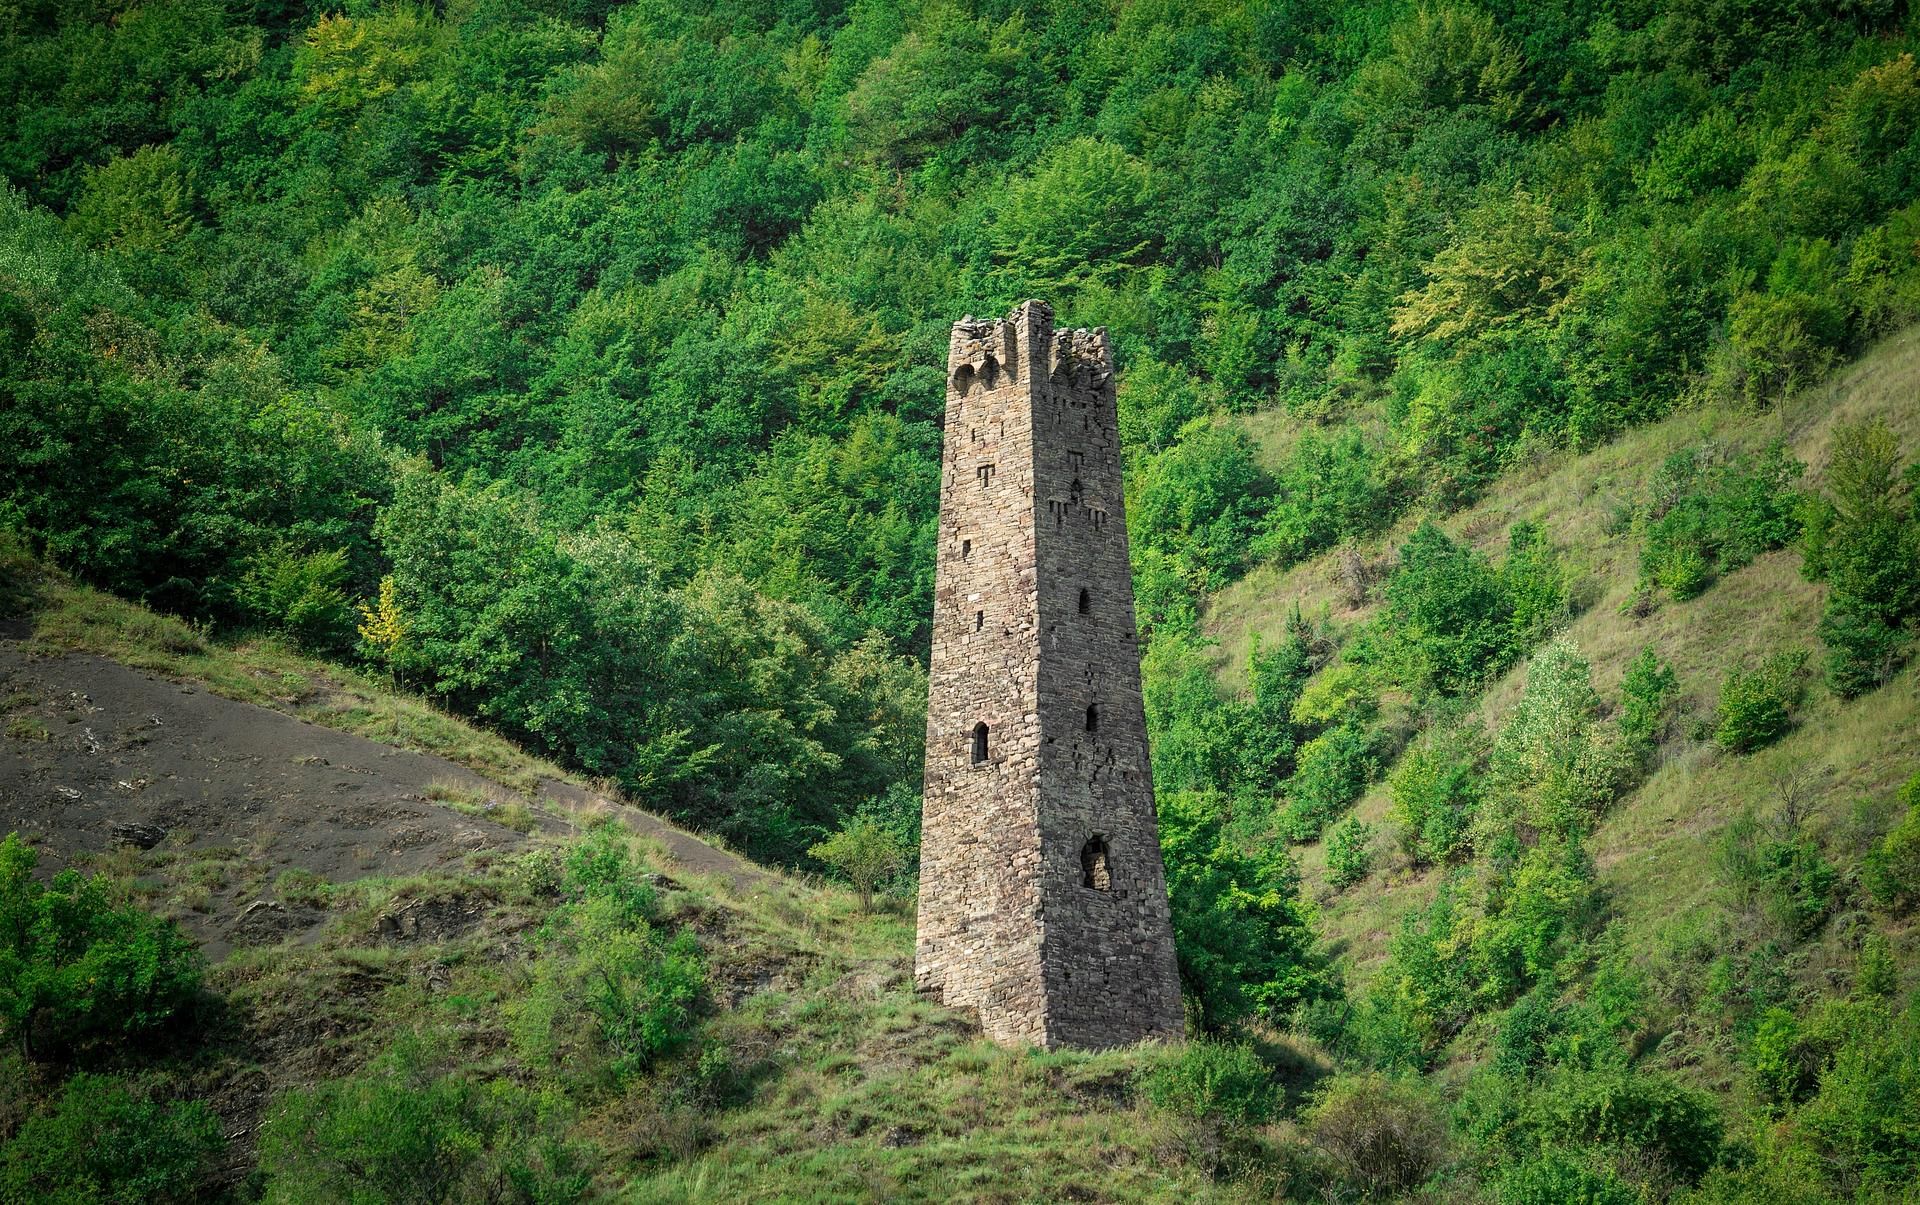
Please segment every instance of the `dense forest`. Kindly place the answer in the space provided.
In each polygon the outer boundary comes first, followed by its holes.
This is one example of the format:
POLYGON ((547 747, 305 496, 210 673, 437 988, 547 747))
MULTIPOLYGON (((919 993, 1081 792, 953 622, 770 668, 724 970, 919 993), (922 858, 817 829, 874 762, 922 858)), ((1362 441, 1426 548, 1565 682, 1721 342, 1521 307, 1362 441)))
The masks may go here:
MULTIPOLYGON (((1650 649, 1604 701, 1578 648, 1554 634, 1591 599, 1546 531, 1518 523, 1490 558, 1440 526, 1517 470, 1708 402, 1765 413, 1920 314, 1920 33, 1896 0, 1636 0, 1116 3, 451 0, 445 3, 18 2, 0 18, 0 527, 63 572, 231 639, 269 638, 376 672, 767 862, 819 870, 836 832, 908 849, 895 889, 913 884, 946 335, 952 320, 1046 297, 1066 324, 1108 327, 1115 347, 1150 728, 1183 975, 1199 1030, 1291 1026, 1370 1075, 1388 1111, 1468 1033, 1490 1042, 1497 1068, 1456 1099, 1454 1121, 1508 1201, 1638 1201, 1709 1181, 1725 1199, 1898 1195, 1920 1165, 1920 1024, 1885 971, 1811 1020, 1722 983, 1720 1001, 1767 1083, 1769 1161, 1696 1088, 1639 1067, 1632 1017, 1647 1004, 1607 931, 1585 838, 1611 801, 1646 777, 1670 717, 1674 673, 1650 649), (1385 776, 1411 864, 1453 870, 1365 992, 1350 991, 1315 932, 1294 849, 1323 839, 1336 887, 1367 875, 1373 832, 1348 810, 1385 776), (1345 628, 1296 611, 1280 639, 1218 650, 1203 625, 1209 599, 1259 566, 1289 567, 1340 548, 1374 618, 1345 628), (1487 683, 1526 663, 1524 695, 1495 731, 1466 717, 1487 683), (1368 564, 1353 544, 1422 518, 1386 564, 1368 564), (1641 1163, 1589 1159, 1591 1144, 1639 1150, 1641 1163)), ((1639 608, 1678 604, 1768 551, 1794 547, 1825 590, 1817 664, 1786 653, 1737 674, 1709 727, 1731 752, 1768 745, 1810 679, 1840 699, 1869 696, 1901 670, 1920 609, 1920 473, 1888 427, 1862 423, 1837 440, 1822 488, 1784 445, 1675 457, 1619 522, 1645 540, 1639 608)), ((1730 858, 1803 938, 1833 910, 1835 868, 1798 833, 1753 830, 1730 858)), ((1920 890, 1914 820, 1875 846, 1868 895, 1903 910, 1920 890)))

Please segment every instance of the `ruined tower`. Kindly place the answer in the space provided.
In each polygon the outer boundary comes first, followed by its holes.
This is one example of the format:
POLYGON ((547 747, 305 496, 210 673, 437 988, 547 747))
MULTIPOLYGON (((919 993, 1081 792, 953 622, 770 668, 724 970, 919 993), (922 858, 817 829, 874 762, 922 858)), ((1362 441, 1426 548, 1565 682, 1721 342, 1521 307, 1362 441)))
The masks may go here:
POLYGON ((1048 1046, 1104 1047, 1183 1034, 1183 1015, 1150 775, 1125 527, 1112 358, 1104 330, 1054 330, 1049 306, 1030 300, 1003 320, 957 322, 950 341, 931 667, 916 971, 917 985, 950 1005, 976 1008, 989 1037, 1048 1046))

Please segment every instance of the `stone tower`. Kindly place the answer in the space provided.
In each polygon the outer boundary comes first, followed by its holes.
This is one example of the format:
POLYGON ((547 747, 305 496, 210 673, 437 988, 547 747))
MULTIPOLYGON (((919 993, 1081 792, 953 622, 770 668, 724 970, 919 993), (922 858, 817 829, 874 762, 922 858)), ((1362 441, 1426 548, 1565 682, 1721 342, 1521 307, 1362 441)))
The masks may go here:
POLYGON ((1112 358, 1104 330, 1054 330, 1049 306, 1031 300, 1000 321, 959 321, 951 333, 932 647, 916 971, 917 986, 950 1005, 976 1008, 989 1037, 1046 1046, 1104 1047, 1183 1035, 1183 1016, 1149 766, 1125 525, 1112 358))

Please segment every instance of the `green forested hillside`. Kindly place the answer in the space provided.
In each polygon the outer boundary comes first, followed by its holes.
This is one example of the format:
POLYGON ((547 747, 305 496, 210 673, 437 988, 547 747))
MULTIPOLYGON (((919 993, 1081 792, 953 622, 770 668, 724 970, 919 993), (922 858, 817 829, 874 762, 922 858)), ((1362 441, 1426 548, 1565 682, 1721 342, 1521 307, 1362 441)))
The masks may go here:
MULTIPOLYGON (((1357 4, 624 3, 27 3, 0 18, 0 547, 233 639, 268 638, 372 671, 767 862, 818 871, 817 842, 839 830, 908 851, 891 891, 912 891, 945 339, 952 320, 1044 296, 1069 324, 1107 326, 1115 344, 1150 721, 1184 980, 1198 1029, 1315 1043, 1341 1071, 1313 1106, 1236 1097, 1258 1052, 1204 1044, 1158 1089, 1224 1145, 1195 1165, 1275 1186, 1270 1113, 1311 1132, 1310 1191, 1409 1190, 1516 1201, 1899 1196, 1920 1172, 1920 1081, 1907 914, 1920 890, 1910 648, 1920 608, 1920 441, 1907 334, 1829 387, 1832 371, 1920 317, 1920 30, 1894 0, 1357 4), (1649 916, 1711 901, 1731 927, 1658 935, 1649 916)), ((551 922, 567 950, 659 920, 639 909, 551 922)), ((670 987, 683 967, 658 933, 634 947, 670 987)))

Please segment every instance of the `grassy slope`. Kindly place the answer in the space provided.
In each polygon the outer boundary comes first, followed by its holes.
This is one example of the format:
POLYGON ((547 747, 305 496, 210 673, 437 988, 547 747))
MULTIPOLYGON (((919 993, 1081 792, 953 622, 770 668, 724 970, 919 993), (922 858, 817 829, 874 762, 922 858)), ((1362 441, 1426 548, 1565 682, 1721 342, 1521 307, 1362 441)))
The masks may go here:
MULTIPOLYGON (((698 931, 710 971, 706 1030, 733 1068, 734 1097, 722 1107, 674 1088, 686 1066, 617 1090, 602 1084, 568 1090, 580 1111, 573 1133, 604 1151, 598 1187, 616 1199, 675 1201, 898 1199, 1005 1201, 1037 1199, 1216 1200, 1230 1191, 1215 1175, 1229 1161, 1271 1179, 1286 1160, 1233 1160, 1212 1128, 1155 1111, 1136 1092, 1137 1075, 1166 1056, 1160 1049, 1094 1054, 1006 1050, 980 1039, 971 1019, 913 994, 911 906, 860 914, 851 892, 787 876, 700 875, 643 835, 635 844, 660 876, 665 916, 698 931)), ((332 915, 316 939, 241 950, 210 970, 210 984, 228 1004, 209 1023, 140 1052, 126 1068, 155 1070, 215 1106, 233 1135, 229 1176, 245 1177, 256 1132, 275 1092, 354 1072, 409 1029, 453 1037, 439 1070, 526 1079, 510 1042, 512 1006, 526 993, 528 940, 552 902, 530 886, 519 859, 481 854, 456 873, 322 885, 312 902, 332 915), (429 923, 418 936, 395 937, 382 918, 411 912, 429 923)), ((81 650, 403 747, 439 753, 536 800, 536 786, 566 775, 505 741, 367 677, 307 658, 274 641, 221 644, 186 625, 48 574, 30 640, 48 650, 81 650)), ((169 872, 158 855, 121 848, 92 861, 138 896, 169 872)), ((1310 1051, 1284 1044, 1271 1050, 1295 1099, 1326 1067, 1310 1051)), ((0 1087, 25 1100, 53 1089, 47 1070, 8 1062, 0 1072, 28 1077, 0 1087)), ((1295 1142, 1285 1123, 1247 1140, 1270 1154, 1295 1142)))
MULTIPOLYGON (((1764 414, 1713 407, 1686 410, 1586 454, 1555 456, 1515 469, 1479 504, 1442 521, 1448 532, 1497 557, 1511 524, 1527 519, 1544 524, 1565 553, 1581 611, 1566 631, 1590 662, 1602 697, 1615 698, 1629 659, 1649 645, 1677 668, 1683 697, 1681 719, 1656 774, 1618 803, 1592 840, 1604 887, 1637 946, 1657 947, 1661 933, 1717 899, 1710 865, 1714 833, 1746 805, 1771 810, 1790 779, 1812 807, 1815 830, 1843 844, 1857 825, 1856 800, 1883 801, 1920 765, 1920 669, 1912 665, 1879 692, 1846 704, 1815 685, 1792 733, 1774 747, 1750 757, 1734 757, 1686 734, 1692 716, 1710 714, 1729 666, 1767 653, 1800 647, 1819 657, 1814 630, 1826 587, 1801 580, 1797 551, 1770 553, 1684 604, 1665 600, 1644 619, 1621 613, 1636 581, 1639 541, 1629 532, 1611 532, 1616 508, 1631 501, 1668 455, 1707 439, 1746 450, 1782 436, 1809 467, 1806 484, 1820 485, 1832 432, 1842 423, 1879 416, 1895 430, 1907 459, 1920 453, 1920 327, 1891 337, 1825 385, 1764 414)), ((1322 899, 1325 935, 1350 957, 1359 983, 1378 964, 1401 917, 1430 898, 1437 875, 1412 873, 1392 848, 1386 788, 1379 783, 1358 803, 1358 814, 1383 830, 1376 839, 1381 871, 1336 896, 1326 887, 1324 849, 1317 844, 1301 851, 1304 870, 1322 899)), ((1349 609, 1341 598, 1331 554, 1286 569, 1261 568, 1219 595, 1206 618, 1219 649, 1222 682, 1237 687, 1244 678, 1244 651, 1253 634, 1276 638, 1295 599, 1306 613, 1348 622, 1364 618, 1371 608, 1349 609)), ((1525 678, 1523 665, 1492 686, 1476 709, 1490 730, 1516 701, 1525 678)), ((1417 521, 1411 517, 1361 551, 1384 564, 1417 521)), ((1904 965, 1915 963, 1915 934, 1906 933, 1901 946, 1904 965)))

